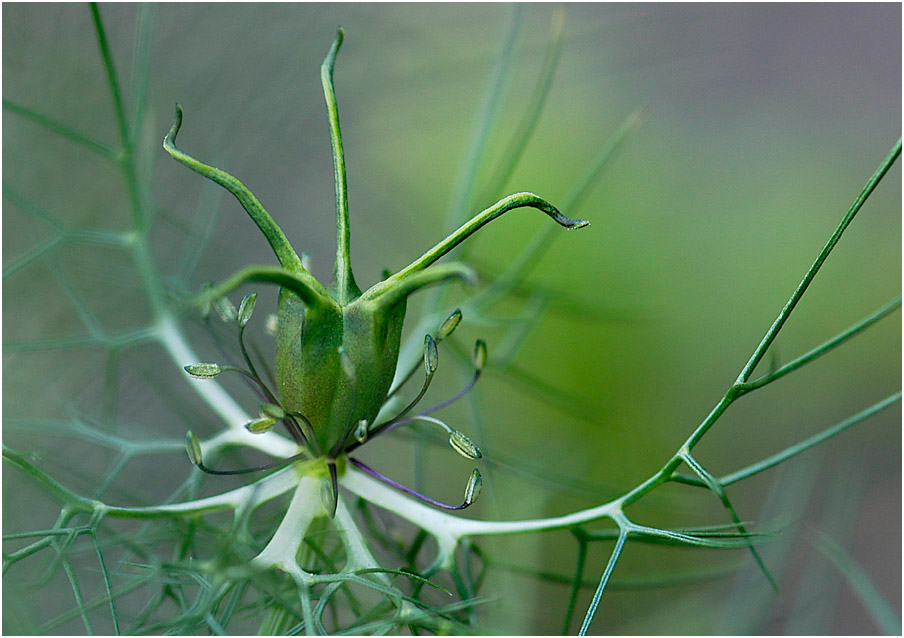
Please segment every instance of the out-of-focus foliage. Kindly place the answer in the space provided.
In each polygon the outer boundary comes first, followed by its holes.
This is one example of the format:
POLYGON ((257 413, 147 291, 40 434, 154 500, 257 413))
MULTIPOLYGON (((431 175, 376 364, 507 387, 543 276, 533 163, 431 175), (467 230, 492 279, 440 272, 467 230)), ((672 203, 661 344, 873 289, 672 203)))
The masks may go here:
MULTIPOLYGON (((901 6, 580 5, 568 7, 564 49, 547 108, 507 191, 530 190, 556 203, 624 118, 640 104, 648 104, 643 120, 579 210, 562 212, 593 221, 587 232, 559 239, 531 279, 568 297, 531 332, 506 374, 487 375, 478 389, 477 419, 465 404, 448 415, 479 430, 479 444, 503 465, 486 476, 479 517, 510 519, 555 515, 596 504, 633 486, 660 467, 724 392, 866 179, 901 132, 901 6), (567 490, 542 478, 573 478, 567 490)), ((267 257, 267 247, 235 204, 168 159, 159 145, 177 99, 187 111, 180 143, 241 178, 255 191, 298 248, 310 251, 315 275, 327 280, 333 257, 333 171, 318 67, 339 23, 348 35, 336 77, 348 164, 355 267, 362 286, 376 282, 383 267, 398 269, 443 232, 446 207, 509 8, 442 5, 159 5, 152 12, 141 169, 160 212, 152 238, 155 260, 191 275, 192 288, 267 257), (209 246, 196 270, 184 239, 209 233, 209 246)), ((116 464, 116 454, 68 436, 13 427, 18 419, 57 419, 86 414, 121 437, 179 439, 187 428, 211 431, 210 418, 156 349, 138 346, 111 358, 100 348, 49 347, 41 340, 84 334, 84 306, 113 334, 146 321, 148 310, 129 259, 114 248, 72 242, 48 245, 58 230, 33 213, 46 210, 68 227, 120 231, 129 220, 122 178, 100 156, 3 110, 4 388, 5 445, 37 452, 39 464, 72 489, 91 496, 116 464)), ((784 534, 761 551, 781 585, 778 598, 746 554, 631 545, 620 562, 594 628, 613 633, 871 633, 877 629, 856 585, 811 544, 823 534, 844 547, 894 607, 901 598, 900 407, 894 407, 789 464, 730 490, 741 516, 781 528, 784 534)), ((819 362, 739 402, 697 450, 712 472, 727 472, 762 458, 878 401, 900 388, 900 315, 895 314, 819 362)), ((116 144, 115 118, 88 11, 81 5, 4 5, 3 24, 4 95, 112 146, 116 144)), ((829 260, 777 342, 776 358, 786 361, 831 337, 888 301, 901 289, 901 184, 898 166, 891 171, 829 260)), ((479 541, 491 564, 480 628, 503 633, 559 633, 574 567, 576 545, 566 532, 479 541)), ((76 606, 64 574, 31 589, 32 575, 12 569, 4 580, 4 631, 31 632, 76 606)), ((528 9, 496 147, 503 147, 527 100, 544 53, 552 7, 528 9)), ((154 503, 170 494, 187 461, 176 454, 164 463, 133 459, 103 495, 112 502, 154 503)), ((50 528, 58 510, 43 491, 4 464, 4 533, 50 528)), ((668 487, 637 508, 650 524, 697 525, 725 519, 713 497, 668 487)), ((418 463, 409 440, 399 439, 372 451, 401 478, 438 490, 462 469, 431 448, 418 463)), ((489 274, 503 268, 534 232, 531 220, 512 216, 481 239, 470 254, 489 274)), ((134 5, 104 5, 102 9, 124 93, 131 102, 136 13, 134 5)), ((585 609, 611 547, 590 548, 579 610, 585 609)), ((102 594, 103 582, 87 555, 84 597, 102 594)), ((77 617, 45 630, 58 634, 84 631, 77 617)), ((498 341, 465 318, 458 332, 498 341)), ((191 333, 201 349, 213 349, 201 330, 191 333)), ((273 307, 271 291, 257 305, 273 307)), ((123 609, 142 606, 124 597, 123 609)))

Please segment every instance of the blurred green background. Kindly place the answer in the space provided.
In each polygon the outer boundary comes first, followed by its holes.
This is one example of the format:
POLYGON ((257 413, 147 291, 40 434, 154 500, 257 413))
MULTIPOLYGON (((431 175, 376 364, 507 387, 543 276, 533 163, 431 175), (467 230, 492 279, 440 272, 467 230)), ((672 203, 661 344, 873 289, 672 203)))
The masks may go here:
MULTIPOLYGON (((532 283, 567 294, 574 303, 543 318, 524 344, 511 374, 487 374, 478 387, 479 419, 462 404, 445 414, 515 469, 491 468, 475 516, 507 519, 556 515, 599 503, 637 484, 658 469, 722 396, 866 180, 901 134, 901 7, 897 5, 567 5, 563 53, 543 117, 506 191, 532 190, 556 204, 630 111, 647 103, 646 113, 581 208, 562 212, 593 221, 588 230, 562 234, 531 275, 532 283), (552 395, 518 380, 527 372, 555 390, 552 395), (571 477, 581 485, 553 488, 542 478, 571 477)), ((271 263, 267 247, 231 196, 222 196, 158 148, 178 100, 186 110, 180 146, 231 172, 255 192, 299 250, 310 250, 317 278, 328 280, 335 250, 333 172, 318 67, 340 24, 347 35, 335 72, 349 178, 353 260, 361 287, 405 265, 442 236, 449 200, 495 56, 514 8, 508 5, 319 5, 167 4, 154 7, 142 159, 160 215, 153 234, 156 260, 169 275, 194 257, 202 260, 191 285, 221 278, 248 263, 271 263), (186 237, 211 206, 220 211, 205 254, 186 254, 186 237)), ((820 530, 848 549, 901 617, 901 413, 897 405, 795 461, 729 490, 743 518, 788 528, 763 554, 783 585, 776 597, 745 554, 629 546, 592 627, 601 633, 875 633, 871 618, 842 576, 809 543, 820 530), (715 579, 656 588, 630 588, 639 581, 732 566, 739 568, 715 579)), ((82 413, 111 415, 121 436, 180 438, 188 427, 209 435, 218 425, 180 381, 163 353, 149 346, 127 350, 111 365, 102 348, 39 348, 33 340, 85 333, 69 290, 75 289, 105 328, 114 333, 143 325, 148 312, 130 262, 120 251, 67 243, 18 269, 16 262, 53 237, 53 228, 25 212, 24 198, 72 226, 122 230, 129 221, 120 177, 111 165, 3 109, 4 343, 4 416, 17 422, 82 413)), ((698 448, 698 457, 714 474, 732 471, 800 440, 894 393, 901 385, 901 318, 897 312, 836 352, 733 406, 698 448)), ((116 146, 113 110, 88 10, 83 5, 3 5, 3 95, 116 146)), ((778 357, 787 362, 872 312, 901 290, 901 169, 893 167, 841 242, 777 341, 778 357)), ((569 587, 499 568, 492 570, 481 615, 484 630, 499 633, 559 633, 569 587)), ((41 453, 39 464, 71 488, 90 494, 114 459, 112 453, 80 441, 6 427, 4 443, 41 453)), ((525 7, 516 65, 489 160, 501 154, 528 100, 545 51, 553 5, 525 7)), ((4 578, 4 630, 32 631, 51 615, 74 607, 64 579, 36 591, 21 588, 31 577, 21 563, 4 578)), ((577 546, 567 532, 480 541, 499 563, 568 576, 572 573, 577 546)), ((659 490, 631 512, 638 521, 673 526, 728 522, 713 498, 685 487, 659 490)), ((105 497, 111 501, 156 502, 168 494, 186 463, 178 456, 130 464, 105 497)), ((5 533, 51 527, 57 508, 38 488, 4 466, 3 519, 5 533)), ((524 212, 492 224, 476 241, 471 256, 488 271, 500 271, 546 220, 524 212)), ((124 94, 131 101, 137 5, 101 5, 124 94)), ((410 483, 416 478, 410 439, 370 445, 362 456, 389 475, 410 483)), ((423 488, 434 495, 465 481, 468 465, 439 447, 427 453, 423 488)), ((585 578, 598 579, 611 546, 591 548, 585 578)), ((462 333, 487 338, 492 356, 495 334, 467 323, 462 333)), ((197 351, 216 353, 197 329, 197 351)), ((577 608, 583 615, 593 590, 583 590, 577 608)), ((440 380, 451 393, 459 381, 450 373, 440 380)), ((77 618, 53 633, 83 630, 77 618)))

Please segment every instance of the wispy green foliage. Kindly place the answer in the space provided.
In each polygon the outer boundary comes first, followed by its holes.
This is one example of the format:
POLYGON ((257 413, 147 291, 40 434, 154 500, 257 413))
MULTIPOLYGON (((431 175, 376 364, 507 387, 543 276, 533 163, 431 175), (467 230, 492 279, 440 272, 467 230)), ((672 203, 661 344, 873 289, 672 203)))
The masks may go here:
MULTIPOLYGON (((184 458, 184 441, 126 425, 115 406, 105 404, 100 416, 71 407, 68 419, 4 414, 6 431, 35 437, 61 435, 110 453, 112 460, 103 470, 75 468, 93 475, 93 491, 82 493, 54 460, 4 446, 3 461, 37 482, 61 507, 52 528, 6 534, 3 570, 32 568, 42 584, 62 573, 74 604, 67 612, 38 620, 37 632, 51 633, 75 618, 86 633, 276 633, 467 633, 479 631, 482 607, 507 592, 487 591, 487 573, 519 571, 483 552, 477 538, 568 530, 578 551, 571 575, 528 566, 526 574, 569 587, 567 602, 558 610, 564 632, 575 631, 574 616, 582 615, 580 634, 605 629, 599 610, 608 589, 696 583, 725 574, 725 568, 656 574, 641 582, 618 578, 619 562, 633 544, 750 552, 772 586, 778 586, 760 549, 784 531, 751 522, 749 511, 735 506, 726 489, 790 460, 901 401, 900 391, 764 459, 720 476, 702 461, 697 446, 736 400, 782 379, 826 355, 900 308, 900 296, 812 350, 755 377, 755 372, 845 230, 901 154, 900 140, 869 180, 733 382, 709 414, 654 474, 603 503, 559 516, 510 521, 468 519, 433 509, 375 479, 373 474, 335 454, 324 471, 298 445, 314 438, 309 421, 284 407, 264 381, 273 376, 245 330, 266 314, 255 294, 246 295, 237 309, 224 296, 247 281, 272 282, 316 307, 326 293, 261 204, 238 179, 182 153, 174 144, 182 112, 167 137, 167 150, 177 159, 232 191, 265 234, 283 267, 249 267, 198 297, 186 288, 206 247, 215 213, 188 232, 188 246, 173 270, 155 260, 150 239, 160 220, 149 175, 139 170, 154 9, 139 10, 129 105, 104 20, 105 8, 92 4, 89 10, 115 117, 116 147, 24 105, 4 99, 9 118, 22 118, 100 158, 120 173, 128 206, 129 227, 119 233, 71 226, 4 183, 4 197, 54 234, 5 265, 4 280, 49 258, 54 279, 85 331, 82 335, 5 340, 6 354, 96 347, 106 358, 106 395, 113 395, 120 375, 119 356, 126 348, 152 347, 166 356, 164 375, 195 394, 204 413, 222 422, 213 435, 189 437, 183 480, 165 502, 143 503, 118 484, 128 464, 143 459, 184 458), (112 247, 130 257, 149 309, 145 324, 129 328, 108 329, 53 257, 72 242, 112 247), (708 490, 725 512, 725 519, 694 527, 641 523, 644 514, 625 511, 667 484, 708 490), (239 338, 231 353, 245 365, 197 363, 187 328, 196 317, 199 298, 217 309, 239 338), (254 467, 275 471, 240 485, 208 482, 192 468, 244 458, 235 449, 266 453, 277 460, 254 467), (222 372, 237 372, 258 395, 259 415, 248 414, 220 383, 222 372), (293 441, 272 431, 278 423, 299 417, 293 441), (604 566, 588 559, 592 548, 615 542, 604 566), (385 512, 412 523, 414 531, 400 533, 385 512), (578 602, 588 588, 594 592, 586 610, 578 602), (97 581, 97 594, 87 594, 86 581, 97 581)), ((494 487, 494 473, 512 469, 545 484, 602 498, 594 485, 531 466, 531 461, 488 452, 474 385, 485 370, 516 380, 538 397, 584 419, 598 418, 591 403, 541 374, 518 368, 518 354, 546 311, 566 307, 585 318, 600 309, 527 281, 558 228, 550 222, 496 277, 456 304, 443 292, 432 294, 406 340, 382 416, 398 415, 379 426, 354 418, 336 450, 352 450, 379 434, 416 421, 426 426, 412 431, 421 453, 435 442, 488 465, 473 470, 464 488, 464 506, 494 487), (459 394, 417 415, 408 415, 437 372, 440 356, 453 362, 469 380, 459 394), (431 414, 460 398, 470 403, 472 419, 466 435, 431 414), (455 330, 458 324, 500 328, 502 341, 490 349, 481 338, 472 349, 455 330), (402 385, 416 373, 426 376, 422 389, 406 408, 402 385), (527 290, 527 301, 516 318, 507 314, 509 303, 527 290)), ((373 299, 390 307, 418 287, 471 273, 464 266, 429 266, 486 223, 517 206, 534 206, 562 223, 558 210, 536 196, 519 192, 461 225, 486 199, 495 200, 514 172, 547 102, 564 39, 561 10, 557 8, 534 91, 501 155, 493 154, 507 89, 513 82, 526 8, 513 11, 451 199, 448 224, 461 230, 370 290, 400 292, 373 299)), ((351 271, 348 192, 333 75, 342 31, 322 66, 337 188, 336 296, 344 304, 360 294, 351 271)), ((841 548, 820 535, 816 546, 847 578, 883 631, 900 631, 900 622, 861 567, 841 548)), ((641 109, 634 111, 590 160, 558 207, 573 215, 640 119, 641 109)), ((339 352, 337 367, 353 383, 359 375, 339 352)), ((217 342, 223 327, 205 313, 204 326, 217 342)))

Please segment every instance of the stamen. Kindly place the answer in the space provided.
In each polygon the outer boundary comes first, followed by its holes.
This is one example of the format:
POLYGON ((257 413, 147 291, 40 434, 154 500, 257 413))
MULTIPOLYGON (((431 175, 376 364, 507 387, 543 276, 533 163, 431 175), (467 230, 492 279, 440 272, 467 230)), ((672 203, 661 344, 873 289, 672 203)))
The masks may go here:
POLYGON ((468 506, 477 500, 482 486, 482 478, 479 470, 475 468, 472 473, 466 486, 464 497, 464 501, 468 506))
POLYGON ((184 366, 185 371, 194 378, 201 379, 207 379, 212 378, 220 374, 224 370, 217 363, 200 363, 199 364, 195 364, 184 366))
POLYGON ((230 323, 236 320, 236 310, 233 304, 225 297, 219 297, 214 302, 214 309, 215 309, 223 322, 230 323))
POLYGON ((257 299, 257 293, 251 293, 243 298, 237 313, 237 322, 240 328, 244 328, 251 318, 257 299))
POLYGON ((470 506, 475 500, 479 492, 481 480, 479 471, 475 469, 470 478, 465 491, 465 501, 460 505, 451 505, 438 501, 409 488, 385 476, 354 458, 349 458, 349 461, 356 467, 364 472, 381 481, 409 495, 439 508, 449 510, 462 510, 470 506))
POLYGON ((315 457, 320 456, 320 449, 312 426, 310 422, 304 415, 299 412, 290 412, 287 416, 291 417, 291 421, 299 431, 303 437, 304 441, 311 453, 315 457))
MULTIPOLYGON (((438 345, 447 337, 451 335, 462 319, 462 314, 460 309, 455 309, 442 323, 438 331, 435 341, 438 345)), ((419 364, 414 364, 402 380, 388 393, 387 398, 388 399, 397 393, 414 375, 417 371, 419 364)))
POLYGON ((245 427, 251 434, 262 434, 271 431, 275 426, 278 421, 278 419, 263 416, 247 423, 245 427))
POLYGON ((206 473, 214 475, 238 475, 258 472, 285 466, 308 456, 306 451, 271 463, 251 468, 236 470, 216 470, 206 467, 203 463, 200 442, 190 429, 186 434, 186 450, 192 464, 200 470, 206 473))
MULTIPOLYGON (((406 406, 402 411, 393 418, 375 427, 370 433, 372 437, 380 433, 399 422, 421 399, 427 391, 434 376, 438 365, 438 355, 436 343, 429 333, 425 338, 424 364, 426 375, 425 381, 421 389, 413 401, 406 406)), ((353 450, 358 444, 354 444, 345 451, 353 450)))
POLYGON ((473 460, 482 458, 482 454, 477 446, 465 435, 439 419, 433 417, 422 415, 417 415, 412 417, 401 420, 387 427, 384 432, 389 431, 416 421, 423 421, 435 424, 441 427, 449 436, 449 443, 451 447, 461 455, 473 460))
POLYGON ((282 407, 274 404, 264 403, 259 406, 259 412, 261 416, 269 417, 277 420, 285 418, 286 414, 282 407))
POLYGON ((463 456, 473 460, 480 459, 482 455, 478 447, 471 442, 469 438, 459 431, 456 430, 450 433, 449 442, 450 446, 463 456))
POLYGON ((452 334, 462 320, 462 314, 460 309, 455 309, 443 322, 440 327, 437 340, 440 341, 446 338, 452 334))
POLYGON ((472 360, 475 370, 474 376, 464 388, 451 397, 419 413, 418 416, 422 416, 431 414, 445 407, 458 400, 473 388, 479 379, 487 359, 487 350, 485 341, 482 339, 478 339, 475 344, 472 360))

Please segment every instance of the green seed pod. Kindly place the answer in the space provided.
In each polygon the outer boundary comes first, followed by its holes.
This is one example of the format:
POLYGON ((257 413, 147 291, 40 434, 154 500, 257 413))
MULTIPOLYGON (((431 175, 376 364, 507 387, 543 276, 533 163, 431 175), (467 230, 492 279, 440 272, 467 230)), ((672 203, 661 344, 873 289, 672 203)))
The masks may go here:
POLYGON ((189 430, 186 434, 185 440, 186 450, 192 464, 197 467, 202 466, 202 455, 200 443, 197 437, 189 430))
POLYGON ((245 296, 240 304, 237 315, 237 321, 240 327, 245 327, 250 319, 256 304, 257 297, 257 293, 252 293, 245 296))
POLYGON ((482 485, 482 478, 479 470, 475 468, 472 472, 465 489, 464 498, 465 504, 470 505, 474 503, 479 496, 482 485))
POLYGON ((454 429, 450 434, 449 439, 450 446, 463 456, 472 460, 481 458, 482 454, 476 445, 467 437, 462 433, 454 429))
MULTIPOLYGON (((337 220, 337 244, 334 281, 327 288, 309 273, 309 260, 303 252, 300 258, 281 229, 250 190, 232 175, 200 161, 176 147, 176 138, 182 125, 183 111, 177 104, 173 123, 162 146, 176 160, 232 192, 265 237, 279 261, 279 266, 248 266, 201 296, 200 303, 214 299, 214 307, 225 321, 236 321, 236 310, 224 296, 249 281, 264 282, 280 286, 276 331, 276 378, 278 399, 286 413, 301 415, 307 431, 303 434, 313 454, 340 455, 350 429, 360 422, 374 423, 391 387, 396 370, 408 296, 423 288, 455 279, 471 282, 476 278, 472 269, 460 263, 435 264, 438 260, 490 222, 508 212, 526 207, 539 210, 565 228, 581 228, 588 222, 566 218, 553 205, 532 193, 522 192, 509 195, 474 216, 403 269, 384 278, 363 293, 356 283, 351 269, 349 216, 345 164, 333 79, 335 59, 344 37, 341 28, 320 70, 329 120, 336 182, 337 220)), ((431 337, 425 347, 425 365, 428 375, 435 373, 437 361, 436 344, 431 337)), ((453 313, 440 330, 447 337, 457 324, 461 313, 453 313)), ((246 321, 253 305, 249 300, 240 316, 246 321)), ((485 345, 480 365, 485 361, 485 345)))
POLYGON ((185 371, 192 377, 200 379, 207 379, 215 377, 220 374, 223 370, 217 363, 200 363, 198 364, 189 365, 184 367, 185 371))
POLYGON ((444 339, 451 335, 462 320, 462 314, 460 309, 456 309, 444 320, 439 329, 438 334, 438 339, 444 339))

